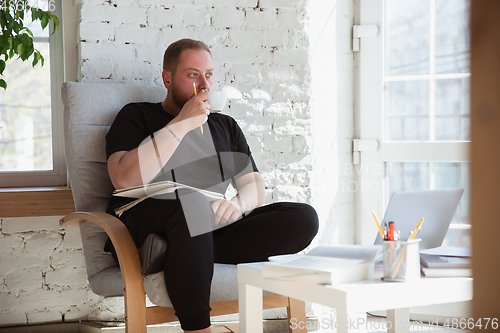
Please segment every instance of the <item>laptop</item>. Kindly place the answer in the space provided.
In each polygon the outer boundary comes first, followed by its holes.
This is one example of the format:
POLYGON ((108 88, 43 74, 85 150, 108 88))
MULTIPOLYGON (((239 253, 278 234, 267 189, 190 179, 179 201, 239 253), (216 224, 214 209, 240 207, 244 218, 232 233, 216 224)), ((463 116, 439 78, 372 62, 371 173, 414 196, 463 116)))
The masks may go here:
MULTIPOLYGON (((421 230, 418 236, 421 240, 419 246, 421 250, 441 246, 447 232, 452 219, 465 189, 460 188, 456 189, 435 190, 419 191, 396 192, 392 195, 383 219, 381 223, 383 228, 385 222, 394 222, 396 230, 401 230, 401 240, 406 240, 411 231, 417 226, 422 217, 425 219, 421 226, 421 230)), ((382 240, 378 232, 374 244, 382 244, 382 240)))
MULTIPOLYGON (((382 222, 395 222, 396 230, 401 230, 401 238, 405 239, 416 226, 422 217, 425 219, 418 237, 421 239, 419 246, 421 250, 441 246, 445 237, 454 214, 458 206, 464 190, 460 188, 458 189, 436 190, 404 192, 396 192, 392 195, 390 200, 382 222)), ((414 307, 410 308, 410 319, 413 320, 425 321, 430 319, 439 321, 442 325, 447 318, 467 318, 470 314, 471 301, 466 302, 452 303, 428 306, 414 307)), ((386 316, 386 311, 371 311, 370 314, 382 316, 386 316)), ((378 232, 377 233, 375 244, 382 244, 382 240, 378 232)))

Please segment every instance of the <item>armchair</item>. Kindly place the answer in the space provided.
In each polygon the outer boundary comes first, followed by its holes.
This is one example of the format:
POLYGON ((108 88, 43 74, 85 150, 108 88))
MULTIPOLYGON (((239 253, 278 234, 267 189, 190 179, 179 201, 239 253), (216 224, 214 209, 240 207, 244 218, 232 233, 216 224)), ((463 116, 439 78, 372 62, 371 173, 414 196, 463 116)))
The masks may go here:
MULTIPOLYGON (((143 333, 147 332, 146 325, 169 322, 178 320, 167 293, 162 272, 145 277, 141 275, 141 266, 138 252, 128 230, 120 220, 105 213, 113 188, 107 172, 105 150, 105 136, 120 108, 130 102, 151 101, 162 101, 167 92, 163 87, 123 84, 102 84, 67 82, 62 85, 62 99, 64 107, 64 128, 66 163, 77 212, 69 214, 60 220, 60 226, 79 225, 81 234, 89 284, 94 293, 107 297, 124 296, 125 308, 126 332, 143 333), (116 250, 119 262, 119 267, 110 254, 103 250, 108 235, 116 250), (156 307, 146 307, 146 293, 149 298, 156 307)), ((223 315, 238 312, 238 292, 236 265, 215 264, 211 295, 212 316, 223 315)), ((288 306, 289 321, 292 317, 305 321, 304 302, 270 294, 264 297, 264 309, 288 306)))

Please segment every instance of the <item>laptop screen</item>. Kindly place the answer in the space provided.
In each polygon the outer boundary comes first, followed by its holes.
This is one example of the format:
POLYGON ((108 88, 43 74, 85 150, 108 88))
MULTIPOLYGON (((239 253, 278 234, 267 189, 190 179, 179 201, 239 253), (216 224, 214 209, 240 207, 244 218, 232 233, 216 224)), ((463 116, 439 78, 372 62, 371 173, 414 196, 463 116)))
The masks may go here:
MULTIPOLYGON (((421 226, 421 230, 418 236, 421 240, 420 245, 420 250, 441 246, 445 237, 454 214, 458 206, 464 190, 460 188, 458 189, 435 190, 404 192, 396 192, 392 195, 388 206, 381 224, 383 228, 385 223, 394 222, 396 231, 400 230, 400 240, 406 240, 411 231, 417 226, 422 217, 425 219, 421 226)), ((375 240, 375 244, 382 244, 382 240, 377 231, 377 236, 375 240)))

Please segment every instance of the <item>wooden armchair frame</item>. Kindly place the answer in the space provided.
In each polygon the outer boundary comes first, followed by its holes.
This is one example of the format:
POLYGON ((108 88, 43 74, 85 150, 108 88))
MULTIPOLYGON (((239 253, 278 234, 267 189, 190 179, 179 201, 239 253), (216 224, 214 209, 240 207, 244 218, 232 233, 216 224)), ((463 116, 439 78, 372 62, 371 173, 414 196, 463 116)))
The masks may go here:
MULTIPOLYGON (((126 333, 146 333, 148 325, 178 321, 173 308, 160 306, 146 307, 146 296, 143 283, 144 279, 141 273, 141 265, 139 255, 134 242, 127 228, 119 219, 106 213, 100 212, 77 212, 66 215, 58 223, 63 226, 77 225, 82 222, 87 221, 93 222, 102 228, 110 238, 115 248, 119 262, 124 288, 126 333)), ((304 329, 291 329, 290 321, 292 317, 305 323, 306 317, 304 302, 293 299, 280 295, 271 295, 263 298, 263 308, 268 309, 282 307, 287 307, 289 333, 295 333, 308 332, 304 329)), ((211 316, 215 316, 238 313, 238 301, 211 302, 211 316)))

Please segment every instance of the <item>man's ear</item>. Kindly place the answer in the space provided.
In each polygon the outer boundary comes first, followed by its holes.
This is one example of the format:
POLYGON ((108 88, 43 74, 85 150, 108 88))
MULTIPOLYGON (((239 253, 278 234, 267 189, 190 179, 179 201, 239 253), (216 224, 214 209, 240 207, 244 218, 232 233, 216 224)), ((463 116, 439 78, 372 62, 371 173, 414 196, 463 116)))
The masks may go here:
POLYGON ((172 72, 167 70, 163 70, 162 73, 162 77, 164 85, 167 89, 170 89, 171 85, 172 76, 172 72))

